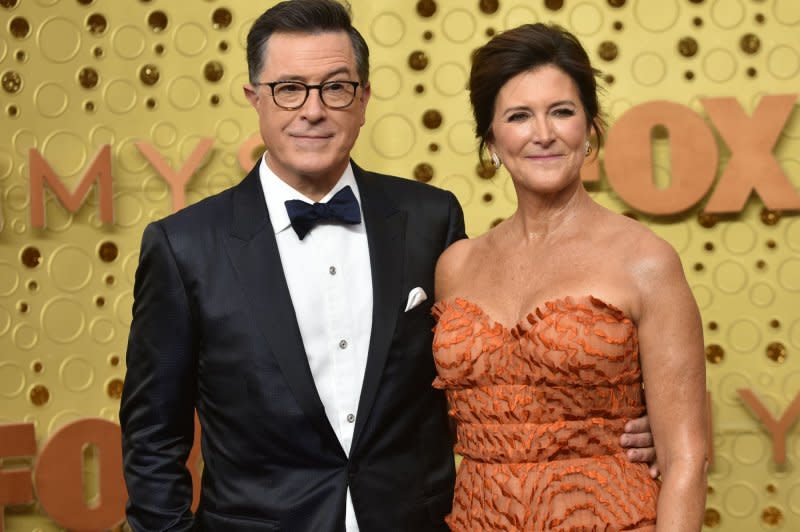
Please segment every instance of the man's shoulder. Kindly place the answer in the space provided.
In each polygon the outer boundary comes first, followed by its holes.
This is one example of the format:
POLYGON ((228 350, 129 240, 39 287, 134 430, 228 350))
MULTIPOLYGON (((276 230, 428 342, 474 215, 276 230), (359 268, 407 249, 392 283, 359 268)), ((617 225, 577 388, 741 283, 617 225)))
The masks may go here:
POLYGON ((410 179, 382 173, 365 170, 361 169, 365 180, 370 180, 378 184, 392 199, 400 201, 415 201, 438 202, 444 205, 449 203, 454 198, 451 192, 429 184, 410 179))
POLYGON ((236 185, 220 192, 204 198, 173 213, 157 221, 168 232, 193 232, 211 227, 218 227, 222 221, 229 219, 232 213, 232 202, 236 185))

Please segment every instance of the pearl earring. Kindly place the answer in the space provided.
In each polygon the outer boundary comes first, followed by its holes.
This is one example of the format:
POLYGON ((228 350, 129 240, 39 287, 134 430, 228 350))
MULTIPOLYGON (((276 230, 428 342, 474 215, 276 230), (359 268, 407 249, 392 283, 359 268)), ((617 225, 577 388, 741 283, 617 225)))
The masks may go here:
POLYGON ((495 168, 495 169, 499 169, 501 167, 502 163, 497 154, 493 152, 491 154, 491 160, 495 168))

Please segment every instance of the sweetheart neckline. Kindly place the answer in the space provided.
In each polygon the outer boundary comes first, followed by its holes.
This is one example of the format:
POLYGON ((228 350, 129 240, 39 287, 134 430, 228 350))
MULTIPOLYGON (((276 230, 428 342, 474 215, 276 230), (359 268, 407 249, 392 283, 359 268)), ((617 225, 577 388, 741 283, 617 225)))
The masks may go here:
POLYGON ((451 306, 460 300, 468 305, 475 307, 479 312, 483 316, 494 325, 498 325, 506 331, 518 330, 527 323, 532 324, 530 320, 533 315, 537 320, 541 318, 539 311, 542 307, 552 312, 550 305, 561 303, 576 306, 582 306, 575 300, 587 300, 592 307, 586 306, 588 310, 605 309, 621 321, 629 321, 635 324, 634 320, 625 312, 616 306, 590 294, 582 296, 570 296, 552 297, 541 302, 535 306, 524 316, 509 327, 497 320, 478 303, 470 298, 461 296, 454 296, 435 302, 432 309, 438 318, 442 313, 441 306, 451 306))

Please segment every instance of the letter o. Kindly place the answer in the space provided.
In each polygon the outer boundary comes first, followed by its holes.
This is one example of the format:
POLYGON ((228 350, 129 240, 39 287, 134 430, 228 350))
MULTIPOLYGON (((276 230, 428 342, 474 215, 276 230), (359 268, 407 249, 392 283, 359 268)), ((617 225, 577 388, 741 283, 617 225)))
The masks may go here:
POLYGON ((121 524, 125 518, 125 505, 127 494, 122 474, 121 435, 119 426, 107 420, 98 418, 86 418, 63 426, 49 439, 40 452, 35 471, 35 485, 39 500, 46 513, 59 525, 71 530, 90 532, 107 530, 121 524), (90 444, 96 446, 99 454, 97 463, 99 480, 98 504, 89 506, 83 498, 83 454, 85 446, 90 444))
POLYGON ((654 101, 635 106, 620 117, 609 132, 604 163, 608 180, 615 192, 629 205, 642 212, 658 215, 676 214, 690 208, 702 199, 714 181, 718 160, 718 148, 711 129, 700 117, 685 106, 667 101, 654 101), (651 131, 656 125, 662 125, 669 131, 670 147, 671 185, 665 189, 656 188, 652 173, 652 154, 651 131))

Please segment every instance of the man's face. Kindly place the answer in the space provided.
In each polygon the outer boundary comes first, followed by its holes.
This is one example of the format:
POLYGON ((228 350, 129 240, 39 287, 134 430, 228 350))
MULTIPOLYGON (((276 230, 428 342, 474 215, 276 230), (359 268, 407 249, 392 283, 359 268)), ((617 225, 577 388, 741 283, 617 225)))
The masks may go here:
MULTIPOLYGON (((271 88, 264 86, 253 86, 248 84, 245 88, 245 95, 258 113, 261 133, 267 152, 267 163, 272 171, 291 186, 314 199, 321 198, 335 183, 344 171, 349 161, 350 152, 365 120, 365 112, 370 93, 369 88, 359 85, 353 103, 342 109, 330 109, 323 104, 318 90, 311 89, 305 102, 299 109, 287 110, 280 107, 273 100, 271 88)), ((353 49, 348 35, 344 32, 329 32, 316 34, 275 33, 267 41, 263 67, 258 82, 297 81, 313 85, 329 81, 359 81, 353 49)))

